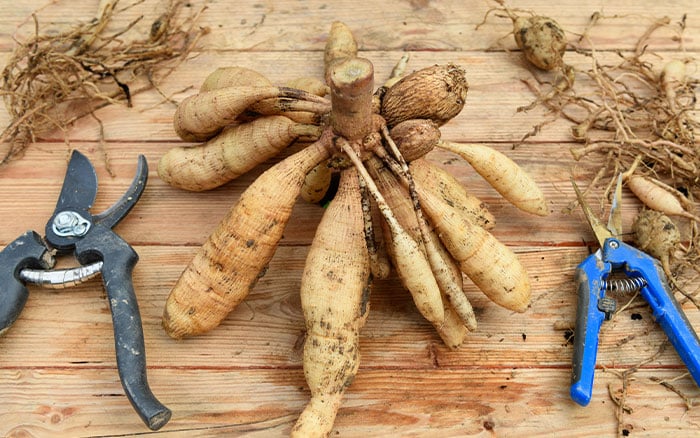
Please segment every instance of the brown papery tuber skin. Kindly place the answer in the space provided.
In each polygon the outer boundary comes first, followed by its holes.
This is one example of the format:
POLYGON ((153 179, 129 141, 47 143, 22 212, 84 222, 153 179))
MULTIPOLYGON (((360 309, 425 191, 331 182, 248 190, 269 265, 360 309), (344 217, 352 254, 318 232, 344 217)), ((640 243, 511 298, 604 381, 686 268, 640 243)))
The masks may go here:
POLYGON ((172 338, 180 338, 204 333, 218 326, 221 322, 247 295, 265 270, 276 249, 292 210, 305 176, 316 165, 330 156, 330 132, 326 131, 318 141, 267 170, 246 189, 232 209, 198 251, 177 282, 167 299, 163 317, 163 327, 172 338))
POLYGON ((370 271, 368 251, 365 244, 364 227, 357 172, 353 168, 342 172, 338 193, 324 213, 309 251, 302 276, 300 293, 306 328, 303 365, 305 377, 311 391, 311 398, 292 430, 291 437, 325 437, 330 433, 345 390, 355 377, 359 364, 359 334, 368 312, 370 271))
POLYGON ((405 161, 410 162, 422 157, 435 148, 440 140, 441 133, 437 125, 432 120, 424 119, 411 119, 399 123, 390 129, 390 136, 398 147, 405 161))
POLYGON ((466 101, 468 86, 464 70, 453 64, 430 66, 405 76, 387 90, 381 100, 380 114, 385 118, 388 126, 392 127, 403 121, 414 119, 428 119, 440 126, 456 116, 462 109, 466 101))

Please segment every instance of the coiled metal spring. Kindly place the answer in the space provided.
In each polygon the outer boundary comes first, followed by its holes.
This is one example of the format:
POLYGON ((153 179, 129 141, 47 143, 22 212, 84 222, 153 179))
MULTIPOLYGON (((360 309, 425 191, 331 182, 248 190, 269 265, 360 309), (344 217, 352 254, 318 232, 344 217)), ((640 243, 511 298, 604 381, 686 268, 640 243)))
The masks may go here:
POLYGON ((63 289, 78 285, 91 279, 100 274, 103 264, 102 260, 88 265, 68 269, 52 270, 41 270, 25 268, 19 272, 20 279, 28 283, 35 284, 50 289, 63 289))
POLYGON ((634 278, 622 278, 608 279, 604 280, 602 286, 605 291, 613 294, 622 295, 635 293, 648 284, 643 277, 636 277, 634 278))

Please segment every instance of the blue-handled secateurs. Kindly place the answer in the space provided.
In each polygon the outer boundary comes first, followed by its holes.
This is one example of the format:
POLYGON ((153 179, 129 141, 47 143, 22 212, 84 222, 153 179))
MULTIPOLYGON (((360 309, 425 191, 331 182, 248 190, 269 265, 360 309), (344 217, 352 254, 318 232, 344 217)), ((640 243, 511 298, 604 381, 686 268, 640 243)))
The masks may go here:
POLYGON ((599 250, 585 259, 577 268, 575 279, 578 289, 578 302, 574 340, 574 351, 570 395, 573 400, 584 407, 591 399, 599 333, 603 321, 609 319, 615 310, 616 301, 606 294, 620 289, 639 290, 640 295, 649 303, 654 318, 663 329, 695 381, 700 387, 700 340, 672 293, 660 263, 649 255, 623 242, 618 237, 621 233, 621 221, 619 207, 621 192, 621 178, 618 178, 617 186, 607 227, 603 225, 588 206, 576 184, 572 181, 580 204, 600 246, 599 250), (614 272, 623 272, 627 278, 613 280, 609 275, 614 272))

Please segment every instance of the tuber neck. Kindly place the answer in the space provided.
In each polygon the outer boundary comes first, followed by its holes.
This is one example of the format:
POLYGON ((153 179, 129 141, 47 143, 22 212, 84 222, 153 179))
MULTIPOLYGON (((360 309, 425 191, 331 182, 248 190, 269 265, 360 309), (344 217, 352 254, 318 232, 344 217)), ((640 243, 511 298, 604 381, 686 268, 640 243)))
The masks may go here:
POLYGON ((328 77, 330 86, 332 107, 330 116, 331 126, 336 134, 350 141, 360 140, 372 131, 372 98, 374 82, 374 73, 372 63, 366 59, 358 58, 350 58, 333 65, 328 77))

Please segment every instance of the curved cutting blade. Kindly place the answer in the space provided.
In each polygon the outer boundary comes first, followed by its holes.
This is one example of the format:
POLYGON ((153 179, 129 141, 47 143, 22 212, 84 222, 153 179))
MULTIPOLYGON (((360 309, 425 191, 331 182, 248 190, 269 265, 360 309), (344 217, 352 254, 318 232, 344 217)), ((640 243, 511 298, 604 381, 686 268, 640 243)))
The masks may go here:
POLYGON ((608 230, 616 237, 620 237, 622 234, 622 216, 621 212, 622 184, 622 172, 618 176, 615 191, 613 196, 611 209, 607 226, 608 230))
POLYGON ((137 170, 130 186, 122 197, 118 201, 105 211, 94 216, 95 222, 100 223, 108 228, 112 228, 122 220, 131 210, 139 200, 145 188, 148 177, 148 167, 146 159, 143 155, 139 155, 138 159, 137 170))
POLYGON ((604 243, 607 238, 613 237, 613 235, 609 229, 605 226, 593 212, 589 205, 588 205, 578 187, 572 177, 571 182, 575 191, 579 203, 583 210, 587 220, 601 248, 604 246, 604 243))
POLYGON ((97 192, 97 176, 94 168, 88 159, 83 154, 76 150, 73 150, 64 179, 64 182, 57 202, 55 212, 70 210, 75 211, 88 211, 92 206, 95 200, 97 192))

